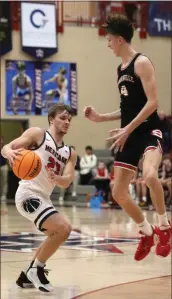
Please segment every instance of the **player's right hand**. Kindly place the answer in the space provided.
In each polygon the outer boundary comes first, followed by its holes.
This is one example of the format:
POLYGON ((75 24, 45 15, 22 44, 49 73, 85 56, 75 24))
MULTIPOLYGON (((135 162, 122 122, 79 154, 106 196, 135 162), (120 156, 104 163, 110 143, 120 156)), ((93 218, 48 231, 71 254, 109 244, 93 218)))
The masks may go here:
POLYGON ((88 106, 84 108, 84 113, 85 117, 92 121, 97 122, 101 121, 100 120, 100 115, 95 111, 94 107, 90 106, 88 106))
POLYGON ((17 149, 15 150, 9 149, 7 153, 6 154, 6 158, 9 162, 9 163, 12 168, 14 164, 14 161, 18 159, 18 155, 22 155, 19 153, 24 149, 17 149))

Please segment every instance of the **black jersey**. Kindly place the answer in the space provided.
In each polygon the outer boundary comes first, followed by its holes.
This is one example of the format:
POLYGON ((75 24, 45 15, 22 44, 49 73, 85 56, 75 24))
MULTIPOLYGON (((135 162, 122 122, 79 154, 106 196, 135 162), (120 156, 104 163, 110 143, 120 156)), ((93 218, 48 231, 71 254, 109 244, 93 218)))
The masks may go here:
MULTIPOLYGON (((143 54, 137 53, 133 58, 129 65, 122 69, 122 64, 117 68, 118 75, 118 79, 117 81, 121 99, 120 107, 121 109, 121 127, 124 127, 130 123, 139 113, 145 105, 147 101, 147 98, 143 88, 142 83, 140 79, 136 74, 134 68, 134 66, 136 59, 143 54)), ((136 128, 134 132, 145 133, 156 129, 160 129, 160 120, 156 111, 150 115, 138 128, 136 128)))

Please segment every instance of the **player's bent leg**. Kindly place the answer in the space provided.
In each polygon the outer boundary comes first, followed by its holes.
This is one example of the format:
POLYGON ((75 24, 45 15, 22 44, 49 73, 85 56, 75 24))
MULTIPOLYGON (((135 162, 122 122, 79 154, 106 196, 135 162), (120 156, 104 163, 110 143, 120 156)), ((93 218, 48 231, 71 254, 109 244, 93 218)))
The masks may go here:
POLYGON ((112 192, 113 196, 118 203, 125 211, 136 223, 138 225, 138 229, 140 233, 142 236, 136 251, 135 256, 135 260, 139 261, 145 258, 149 253, 151 249, 151 248, 154 244, 154 238, 155 230, 147 221, 144 217, 141 209, 136 203, 129 195, 128 192, 128 188, 129 184, 133 177, 133 172, 130 170, 115 167, 115 178, 112 192))
POLYGON ((152 201, 156 209, 158 216, 159 223, 159 227, 157 230, 157 232, 159 239, 156 249, 156 254, 165 257, 169 255, 171 251, 172 230, 168 220, 165 206, 164 193, 163 188, 161 182, 158 177, 158 170, 162 157, 162 155, 157 148, 153 151, 150 151, 145 153, 143 164, 143 176, 146 184, 149 188, 152 201))
MULTIPOLYGON (((33 288, 34 286, 32 282, 27 278, 27 275, 26 275, 30 268, 32 268, 33 264, 37 257, 40 250, 44 243, 45 242, 41 243, 39 247, 37 248, 33 259, 31 263, 22 271, 21 272, 17 280, 16 279, 16 283, 19 287, 24 288, 33 288)), ((44 233, 44 234, 48 236, 48 234, 45 230, 44 233)))
POLYGON ((46 233, 48 236, 41 246, 39 251, 38 252, 35 260, 33 266, 29 270, 27 273, 27 277, 34 285, 37 288, 41 291, 45 292, 49 292, 53 290, 53 289, 50 283, 47 279, 45 275, 45 271, 44 269, 45 263, 55 252, 58 248, 68 237, 71 231, 71 226, 67 220, 62 216, 58 214, 54 214, 47 218, 45 221, 42 225, 41 229, 46 229, 46 233))

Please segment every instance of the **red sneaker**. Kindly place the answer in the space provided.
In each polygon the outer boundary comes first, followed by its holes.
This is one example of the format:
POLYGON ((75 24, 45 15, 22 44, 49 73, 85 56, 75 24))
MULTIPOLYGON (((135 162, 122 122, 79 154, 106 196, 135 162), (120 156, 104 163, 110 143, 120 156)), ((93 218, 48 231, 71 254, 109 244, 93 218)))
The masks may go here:
POLYGON ((151 247, 155 245, 154 241, 155 233, 156 235, 156 230, 157 228, 152 227, 153 231, 152 235, 151 236, 143 235, 142 231, 141 233, 140 231, 139 233, 144 236, 142 236, 136 251, 134 257, 136 261, 139 261, 145 258, 149 253, 151 249, 151 247))
POLYGON ((156 248, 156 255, 163 257, 167 257, 170 253, 172 249, 172 227, 170 226, 165 230, 160 230, 160 228, 157 228, 158 242, 156 248))

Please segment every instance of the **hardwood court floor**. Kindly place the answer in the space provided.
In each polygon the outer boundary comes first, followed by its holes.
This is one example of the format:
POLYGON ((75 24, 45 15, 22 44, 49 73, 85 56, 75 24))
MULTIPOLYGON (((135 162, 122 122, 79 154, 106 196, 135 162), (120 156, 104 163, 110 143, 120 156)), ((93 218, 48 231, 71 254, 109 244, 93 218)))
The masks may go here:
MULTIPOLYGON (((45 294, 34 289, 26 290, 18 288, 14 283, 21 270, 26 268, 32 258, 34 251, 38 246, 44 237, 30 222, 18 214, 14 206, 7 206, 8 213, 1 216, 1 299, 41 299, 47 297, 51 299, 70 299, 74 298, 91 299, 109 299, 113 298, 118 299, 171 299, 171 256, 164 259, 158 257, 152 252, 147 258, 140 262, 136 262, 133 257, 138 240, 134 224, 126 215, 122 210, 102 210, 94 211, 87 208, 66 208, 62 207, 58 208, 72 223, 74 230, 67 241, 52 257, 47 264, 47 268, 52 269, 48 277, 54 287, 54 292, 45 294)), ((157 223, 156 212, 144 211, 151 223, 157 223)))

